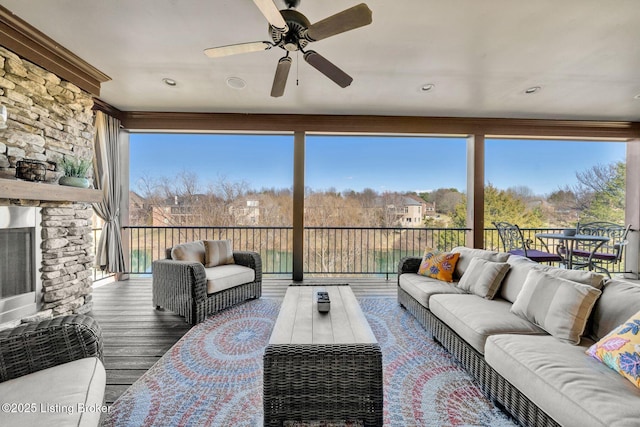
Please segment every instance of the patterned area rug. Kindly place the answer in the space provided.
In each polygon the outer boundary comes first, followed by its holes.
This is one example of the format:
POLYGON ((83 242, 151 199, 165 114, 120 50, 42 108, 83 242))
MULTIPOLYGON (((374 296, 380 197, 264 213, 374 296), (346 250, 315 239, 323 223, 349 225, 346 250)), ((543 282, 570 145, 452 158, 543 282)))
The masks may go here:
MULTIPOLYGON (((222 312, 193 328, 113 404, 103 426, 263 426, 262 398, 262 357, 279 310, 280 300, 261 298, 222 312)), ((510 419, 485 398, 469 376, 444 349, 429 339, 420 324, 392 298, 361 298, 360 304, 382 348, 384 369, 384 426, 480 426, 505 427, 514 425, 510 419)))

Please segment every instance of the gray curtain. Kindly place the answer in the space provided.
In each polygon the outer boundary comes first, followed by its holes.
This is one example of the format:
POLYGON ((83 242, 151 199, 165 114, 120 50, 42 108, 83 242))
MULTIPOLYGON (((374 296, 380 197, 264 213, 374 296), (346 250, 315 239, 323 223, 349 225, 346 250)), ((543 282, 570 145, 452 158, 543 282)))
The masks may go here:
POLYGON ((120 166, 119 162, 120 154, 119 134, 120 130, 120 121, 99 111, 96 115, 96 126, 94 169, 94 183, 96 188, 103 190, 103 199, 101 203, 92 204, 96 214, 105 221, 96 251, 95 266, 110 273, 120 273, 126 270, 123 254, 119 214, 120 210, 119 205, 121 199, 120 166))

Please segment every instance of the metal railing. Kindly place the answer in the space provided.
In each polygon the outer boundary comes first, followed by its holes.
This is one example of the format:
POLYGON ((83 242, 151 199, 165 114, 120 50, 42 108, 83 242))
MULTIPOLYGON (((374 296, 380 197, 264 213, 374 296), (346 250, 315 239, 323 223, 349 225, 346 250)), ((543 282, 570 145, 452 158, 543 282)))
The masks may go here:
MULTIPOLYGON (((388 276, 396 273, 399 260, 406 256, 421 256, 426 247, 444 251, 466 244, 466 229, 450 228, 379 228, 357 227, 305 227, 304 232, 304 274, 325 276, 332 275, 367 275, 388 276)), ((166 249, 178 244, 195 240, 218 239, 231 239, 235 250, 248 250, 260 253, 263 261, 263 275, 291 275, 293 268, 293 227, 165 227, 131 226, 124 228, 130 251, 130 274, 150 274, 153 260, 166 258, 166 249)))
MULTIPOLYGON (((329 276, 370 275, 387 277, 396 275, 399 259, 408 256, 421 256, 427 248, 444 251, 466 244, 466 233, 470 229, 458 228, 380 228, 358 227, 305 227, 304 232, 304 274, 311 276, 329 276)), ((247 250, 259 252, 263 259, 263 274, 290 276, 292 272, 293 258, 292 249, 293 227, 218 227, 196 226, 172 227, 124 226, 123 239, 128 240, 130 265, 129 274, 151 274, 152 261, 166 258, 166 249, 178 244, 196 240, 231 239, 235 250, 247 250)), ((546 250, 540 239, 535 238, 536 233, 562 232, 562 228, 522 228, 523 236, 529 240, 533 249, 546 250)), ((500 251, 504 250, 496 228, 485 228, 484 233, 485 249, 500 251)), ((607 267, 612 274, 625 271, 623 262, 607 267)), ((94 281, 111 276, 94 268, 94 281)), ((555 241, 545 241, 550 251, 555 251, 555 241)), ((94 229, 94 246, 98 240, 100 229, 94 229)))

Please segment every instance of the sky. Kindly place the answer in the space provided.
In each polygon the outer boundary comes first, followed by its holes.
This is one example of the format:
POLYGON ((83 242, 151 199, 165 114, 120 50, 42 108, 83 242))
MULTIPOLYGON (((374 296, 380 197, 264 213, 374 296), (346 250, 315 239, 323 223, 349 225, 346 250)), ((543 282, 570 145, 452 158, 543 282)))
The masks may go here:
MULTIPOLYGON (((378 191, 430 191, 440 188, 455 188, 466 192, 466 140, 462 138, 355 136, 326 136, 306 135, 305 185, 314 190, 334 189, 338 191, 372 189, 378 191)), ((178 134, 132 133, 130 139, 130 188, 135 191, 141 177, 159 178, 164 177, 171 179, 184 171, 196 173, 203 190, 210 183, 214 184, 222 180, 229 182, 246 182, 251 189, 274 188, 291 188, 293 179, 293 135, 178 134)), ((615 142, 486 139, 485 144, 485 181, 501 189, 517 186, 528 186, 534 194, 547 195, 556 190, 576 183, 576 172, 584 171, 595 165, 604 165, 625 159, 626 144, 615 142)))

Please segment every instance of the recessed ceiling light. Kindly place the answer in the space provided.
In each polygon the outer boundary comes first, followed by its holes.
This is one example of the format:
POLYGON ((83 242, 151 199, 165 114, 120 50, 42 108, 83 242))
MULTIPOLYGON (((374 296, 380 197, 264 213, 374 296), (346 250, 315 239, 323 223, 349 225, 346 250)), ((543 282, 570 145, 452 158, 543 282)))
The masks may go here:
POLYGON ((541 87, 539 86, 528 87, 524 92, 526 94, 534 94, 540 91, 541 89, 541 87))
POLYGON ((242 79, 238 77, 230 77, 226 79, 226 84, 231 88, 239 90, 244 89, 246 86, 246 82, 242 79))
POLYGON ((163 78, 162 81, 167 85, 173 87, 177 85, 177 82, 174 80, 170 78, 163 78))
POLYGON ((435 88, 435 84, 427 83, 429 84, 425 84, 419 89, 423 92, 427 92, 431 91, 435 88))
POLYGON ((640 100, 640 93, 636 95, 635 94, 634 99, 640 100))

